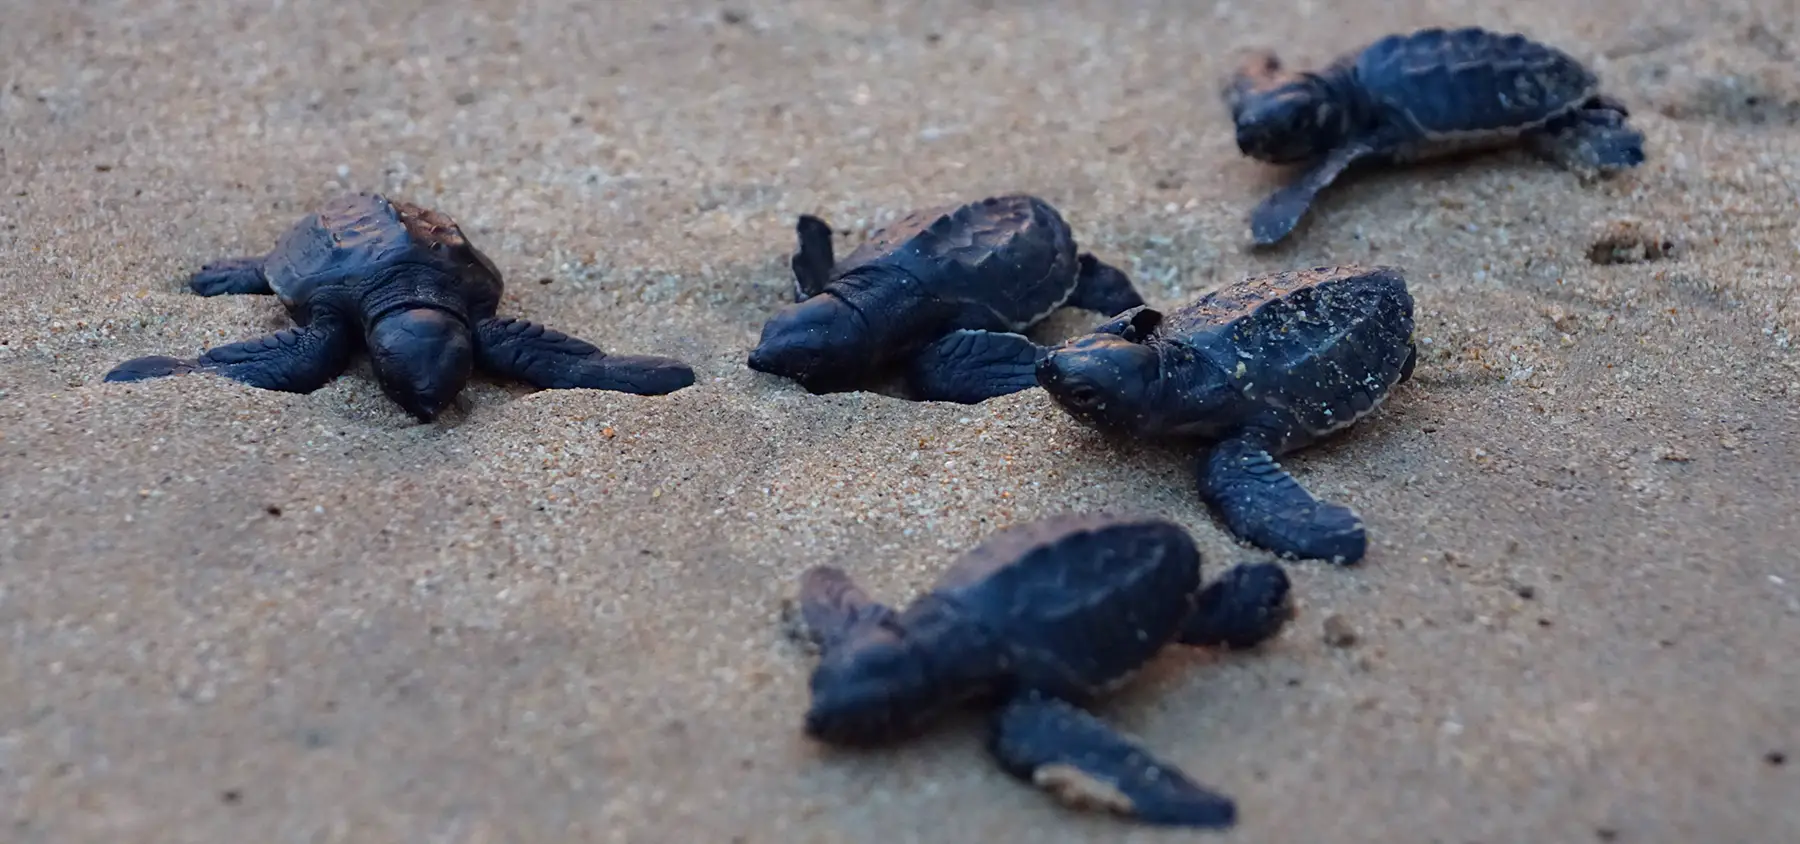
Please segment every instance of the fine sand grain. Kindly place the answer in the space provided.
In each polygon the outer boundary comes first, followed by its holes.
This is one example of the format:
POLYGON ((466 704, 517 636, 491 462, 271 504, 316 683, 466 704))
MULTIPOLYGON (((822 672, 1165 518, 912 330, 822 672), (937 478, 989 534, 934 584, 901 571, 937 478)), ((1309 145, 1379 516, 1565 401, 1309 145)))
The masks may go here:
MULTIPOLYGON (((1800 354, 1800 10, 1790 1, 1269 2, 748 0, 744 2, 138 2, 10 3, 0 28, 0 839, 9 842, 799 842, 803 841, 1780 842, 1800 840, 1800 354), (816 212, 857 237, 913 207, 1009 191, 1033 191, 1061 207, 1083 245, 1133 274, 1153 304, 1171 306, 1247 274, 1358 260, 1405 267, 1418 303, 1418 376, 1353 434, 1288 461, 1309 488, 1360 509, 1373 537, 1361 568, 1293 564, 1303 617, 1261 654, 1169 653, 1101 713, 1240 805, 1241 826, 1225 836, 1169 834, 1061 809, 990 764, 974 717, 887 752, 833 753, 800 735, 811 658, 782 636, 782 603, 807 565, 842 564, 885 600, 906 601, 967 545, 1002 525, 1071 508, 1132 508, 1178 518, 1200 538, 1211 573, 1261 553, 1232 543, 1196 501, 1189 453, 1106 443, 1031 391, 973 407, 916 404, 867 393, 816 397, 742 365, 763 321, 788 298, 793 216, 816 212), (505 309, 623 351, 680 355, 699 370, 697 386, 664 399, 476 383, 438 424, 414 425, 378 391, 363 364, 312 396, 259 391, 210 376, 103 385, 111 366, 139 354, 187 354, 287 324, 271 298, 191 296, 182 279, 206 259, 263 251, 302 213, 340 190, 384 190, 452 213, 509 276, 505 309), (1216 92, 1233 48, 1271 44, 1302 66, 1399 28, 1466 22, 1530 32, 1591 61, 1648 137, 1648 165, 1592 185, 1518 153, 1345 181, 1281 250, 1249 253, 1244 212, 1284 176, 1238 155, 1216 92)), ((1095 314, 1069 313, 1050 333, 1093 325, 1095 314)))

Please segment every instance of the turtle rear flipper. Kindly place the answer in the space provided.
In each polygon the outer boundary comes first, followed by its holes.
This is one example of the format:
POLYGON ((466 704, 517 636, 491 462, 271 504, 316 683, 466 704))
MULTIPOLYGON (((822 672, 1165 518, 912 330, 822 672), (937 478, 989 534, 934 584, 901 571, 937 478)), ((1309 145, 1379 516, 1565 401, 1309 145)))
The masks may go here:
POLYGON ((1065 305, 1098 312, 1110 317, 1146 304, 1124 272, 1101 261, 1091 254, 1086 252, 1079 254, 1076 288, 1065 305))
POLYGON ((273 291, 263 271, 264 260, 262 256, 225 259, 208 263, 190 277, 189 286, 194 293, 208 297, 222 295, 271 295, 273 291))
POLYGON ((316 319, 304 328, 283 330, 270 335, 213 348, 192 361, 162 356, 138 358, 119 365, 106 375, 105 381, 130 381, 195 372, 211 372, 258 388, 295 393, 309 393, 327 384, 346 368, 356 347, 355 334, 336 320, 316 319))
POLYGON ((835 263, 832 241, 832 228, 820 218, 810 215, 801 215, 795 224, 799 250, 789 259, 794 278, 794 295, 796 303, 803 301, 821 293, 830 281, 830 273, 835 263))
POLYGON ((599 389, 642 395, 664 395, 692 385, 696 375, 686 363, 662 356, 608 354, 587 342, 525 320, 510 318, 487 318, 477 324, 477 365, 489 372, 520 381, 542 389, 599 389))
POLYGON ((1044 790, 1071 808, 1102 810, 1155 825, 1221 829, 1236 825, 1237 811, 1233 800, 1196 784, 1175 767, 1164 762, 1085 711, 1065 701, 1026 692, 1005 704, 994 719, 989 749, 1007 772, 1044 790))
POLYGON ((1291 183, 1267 196, 1253 211, 1250 217, 1252 232, 1258 246, 1270 246, 1286 237, 1307 213, 1318 194, 1333 182, 1356 161, 1374 154, 1375 148, 1370 143, 1353 141, 1337 148, 1291 183))
POLYGON ((1275 563, 1262 562, 1237 565, 1206 586, 1199 594, 1195 612, 1188 618, 1178 638, 1183 644, 1202 647, 1252 648, 1276 636, 1293 617, 1291 582, 1282 566, 1275 563))
POLYGON ((842 569, 828 566, 818 566, 806 571, 802 576, 798 599, 801 619, 805 626, 805 634, 823 651, 829 651, 850 636, 853 630, 866 624, 893 620, 897 615, 893 609, 870 598, 842 569))
POLYGON ((1197 487, 1202 498, 1218 511, 1230 532, 1255 545, 1283 555, 1306 559, 1324 559, 1348 565, 1360 561, 1366 552, 1366 533, 1360 519, 1347 507, 1318 500, 1281 467, 1271 455, 1262 437, 1247 433, 1219 442, 1201 462, 1197 487))
POLYGON ((975 330, 960 330, 952 332, 923 349, 910 364, 909 380, 916 400, 975 404, 990 398, 1022 391, 1037 386, 1036 365, 1043 349, 1021 334, 975 330))

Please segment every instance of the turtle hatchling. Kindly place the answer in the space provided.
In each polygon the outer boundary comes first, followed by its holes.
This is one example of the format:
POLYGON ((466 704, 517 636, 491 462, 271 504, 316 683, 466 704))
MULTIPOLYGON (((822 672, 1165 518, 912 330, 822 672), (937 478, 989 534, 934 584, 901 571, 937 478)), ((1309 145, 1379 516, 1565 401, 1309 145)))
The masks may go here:
POLYGON ((1351 508, 1315 499, 1274 458, 1320 441, 1375 411, 1398 383, 1410 379, 1415 363, 1413 302, 1401 272, 1391 267, 1342 266, 1289 271, 1239 281, 1167 314, 1143 306, 1096 328, 1095 332, 1046 351, 1037 375, 1047 393, 1070 415, 1100 430, 1125 437, 1179 439, 1212 445, 1198 465, 1198 491, 1236 537, 1285 556, 1353 564, 1363 559, 1367 543, 1364 525, 1351 508))
POLYGON ((817 566, 801 576, 798 613, 821 656, 810 680, 811 704, 805 718, 805 733, 829 745, 868 746, 917 736, 941 715, 961 706, 991 707, 989 750, 1004 770, 1076 808, 1104 810, 1154 825, 1223 828, 1237 823, 1235 801, 1199 785, 1087 711, 1094 700, 1120 685, 1168 644, 1249 649, 1276 636, 1295 614, 1287 575, 1278 563, 1242 563, 1203 587, 1201 554, 1184 528, 1163 519, 1095 513, 1069 513, 1002 529, 965 554, 925 593, 900 610, 872 601, 841 568, 817 566))
POLYGON ((834 260, 831 227, 819 218, 804 214, 797 221, 798 251, 791 257, 795 301, 769 320, 747 362, 751 369, 795 380, 814 394, 866 389, 874 379, 896 369, 903 370, 914 400, 971 403, 1035 387, 1033 368, 1042 348, 1022 333, 1065 305, 1114 315, 1144 303, 1125 274, 1086 253, 1078 253, 1069 227, 1056 209, 1034 196, 1009 194, 963 205, 916 211, 878 231, 841 263, 834 260))
POLYGON ((418 420, 429 422, 451 403, 475 369, 542 388, 589 388, 649 395, 666 394, 691 385, 695 375, 688 365, 667 357, 608 354, 586 342, 524 320, 495 316, 504 289, 501 273, 446 214, 373 194, 348 194, 337 197, 294 225, 268 255, 229 259, 208 264, 190 278, 189 286, 197 295, 274 294, 298 326, 268 336, 209 349, 192 361, 163 356, 142 357, 120 364, 106 376, 106 381, 129 381, 194 372, 211 372, 260 388, 298 393, 311 393, 344 372, 358 348, 368 351, 376 378, 387 395, 418 420))
POLYGON ((1269 195, 1250 215, 1255 243, 1268 246, 1286 237, 1304 216, 1318 194, 1355 162, 1401 164, 1453 154, 1518 145, 1580 174, 1605 174, 1634 167, 1645 161, 1643 134, 1627 124, 1627 106, 1601 91, 1597 76, 1569 54, 1523 36, 1468 27, 1427 29, 1387 36, 1316 71, 1288 72, 1272 51, 1250 51, 1222 91, 1235 124, 1237 145, 1243 154, 1269 163, 1302 165, 1305 169, 1293 182, 1269 195))

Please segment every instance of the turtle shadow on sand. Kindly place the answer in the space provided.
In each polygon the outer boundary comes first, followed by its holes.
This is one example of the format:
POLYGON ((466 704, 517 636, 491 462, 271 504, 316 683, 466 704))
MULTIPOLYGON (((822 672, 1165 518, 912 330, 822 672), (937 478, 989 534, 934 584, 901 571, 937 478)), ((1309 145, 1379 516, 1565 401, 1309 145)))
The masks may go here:
POLYGON ((275 295, 297 325, 262 337, 208 349, 193 360, 153 355, 126 361, 106 374, 107 382, 126 382, 199 372, 216 374, 262 389, 309 394, 343 374, 363 350, 384 393, 420 422, 431 422, 450 406, 474 373, 521 382, 540 389, 588 388, 660 396, 692 385, 696 374, 684 362, 661 356, 609 354, 584 341, 523 319, 496 316, 503 290, 502 274, 447 214, 367 193, 340 195, 292 226, 271 253, 210 262, 189 278, 189 286, 197 295, 275 295))

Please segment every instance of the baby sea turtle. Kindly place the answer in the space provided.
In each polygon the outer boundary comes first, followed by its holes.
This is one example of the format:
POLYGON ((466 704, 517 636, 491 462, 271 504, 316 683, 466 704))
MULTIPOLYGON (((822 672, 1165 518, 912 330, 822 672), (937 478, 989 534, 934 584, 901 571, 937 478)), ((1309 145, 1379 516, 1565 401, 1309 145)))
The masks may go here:
POLYGON ((834 262, 831 227, 817 217, 801 215, 796 226, 799 249, 791 259, 795 301, 769 320, 747 362, 751 369, 796 380, 814 394, 860 389, 891 368, 904 367, 915 400, 972 403, 1034 387, 1033 367, 1041 349, 1022 333, 1065 305, 1113 315, 1144 303, 1125 274, 1086 253, 1078 253, 1069 227, 1055 208, 1035 197, 1011 194, 962 205, 916 211, 880 230, 842 262, 834 262))
POLYGON ((1225 827, 1236 823, 1235 802, 1196 783, 1084 710, 1093 700, 1117 687, 1169 643, 1249 649, 1275 636, 1294 615, 1288 576, 1278 563, 1242 563, 1202 589, 1201 555, 1186 530, 1158 518, 1081 513, 1060 515, 1000 530, 961 557, 927 593, 899 611, 871 600, 840 568, 816 567, 803 574, 799 597, 800 616, 821 655, 810 681, 812 701, 805 719, 806 734, 831 744, 863 746, 915 736, 938 717, 963 704, 994 706, 989 749, 1004 769, 1075 807, 1107 810, 1157 825, 1225 827))
POLYGON ((308 394, 344 372, 358 347, 368 350, 376 377, 387 395, 420 421, 431 421, 450 403, 476 369, 543 388, 589 388, 658 396, 692 385, 695 373, 684 363, 667 357, 610 355, 583 341, 520 319, 495 317, 503 289, 502 274, 446 214, 370 193, 340 195, 294 225, 268 255, 212 262, 191 277, 190 288, 199 295, 275 294, 299 327, 207 350, 192 361, 163 356, 142 357, 122 363, 106 376, 106 381, 129 381, 194 372, 212 372, 264 389, 308 394))
POLYGON ((1391 267, 1342 266, 1290 271, 1249 279, 1223 288, 1167 315, 1147 307, 1131 311, 1046 353, 1037 371, 1042 386, 1066 412, 1102 431, 1136 437, 1186 438, 1213 444, 1198 466, 1198 490, 1233 534, 1253 544, 1287 556, 1355 563, 1366 554, 1366 533, 1358 516, 1346 506, 1318 501, 1278 465, 1275 457, 1315 443, 1363 418, 1382 403, 1395 385, 1410 378, 1415 364, 1413 302, 1401 272, 1391 267))
POLYGON ((1252 235, 1260 246, 1280 241, 1299 223, 1318 193, 1358 160, 1397 165, 1455 153, 1518 145, 1576 172, 1604 174, 1637 166, 1645 160, 1642 133, 1628 126, 1629 111, 1621 102, 1600 92, 1598 77, 1569 54, 1519 35, 1469 28, 1429 28, 1383 38, 1315 72, 1287 72, 1273 52, 1251 51, 1223 89, 1236 127, 1237 144, 1244 154, 1272 164, 1302 164, 1306 169, 1295 181, 1271 194, 1251 214, 1252 235))

